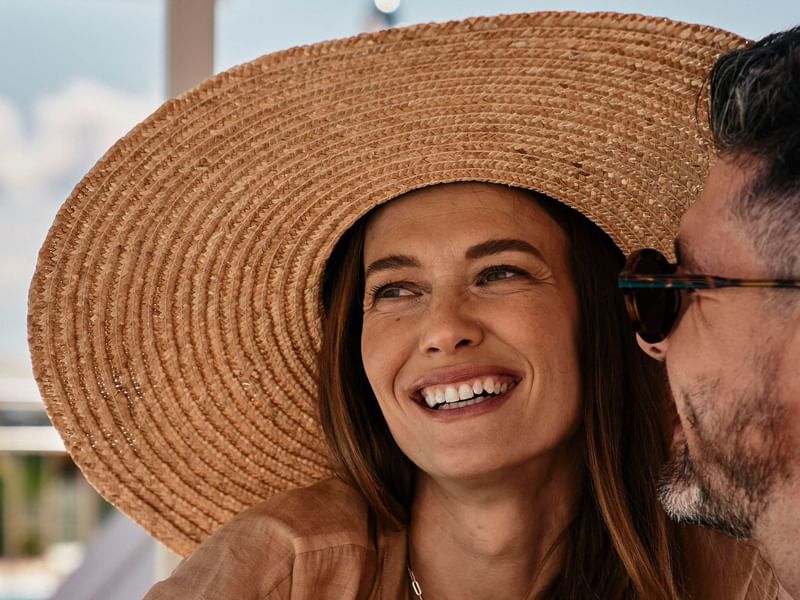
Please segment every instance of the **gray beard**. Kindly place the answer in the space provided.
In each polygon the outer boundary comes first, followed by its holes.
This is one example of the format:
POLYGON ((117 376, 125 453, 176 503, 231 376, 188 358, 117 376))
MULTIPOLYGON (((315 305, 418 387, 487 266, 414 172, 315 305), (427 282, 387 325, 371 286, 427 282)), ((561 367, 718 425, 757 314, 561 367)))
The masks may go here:
POLYGON ((670 461, 665 465, 658 483, 658 495, 666 511, 674 520, 711 527, 738 538, 751 538, 755 524, 768 505, 776 484, 789 478, 789 464, 786 440, 786 428, 782 424, 788 409, 780 404, 775 387, 774 360, 759 360, 760 388, 735 391, 726 402, 712 402, 725 390, 719 378, 699 380, 693 385, 680 391, 686 419, 685 429, 693 433, 697 443, 696 456, 691 457, 684 437, 674 440, 670 461), (719 407, 727 413, 715 413, 712 407, 719 407), (749 443, 755 436, 757 444, 749 443))

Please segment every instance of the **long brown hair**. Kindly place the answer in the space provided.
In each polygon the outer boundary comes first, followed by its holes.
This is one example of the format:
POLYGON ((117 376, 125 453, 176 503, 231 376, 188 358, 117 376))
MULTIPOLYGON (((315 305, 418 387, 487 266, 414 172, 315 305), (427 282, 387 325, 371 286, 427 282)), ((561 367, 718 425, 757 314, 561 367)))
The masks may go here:
MULTIPOLYGON (((663 420, 667 392, 662 368, 639 351, 615 280, 625 258, 609 237, 580 213, 544 196, 530 193, 567 233, 571 243, 571 263, 580 306, 580 361, 583 386, 583 426, 586 474, 576 516, 564 534, 565 560, 561 574, 546 593, 548 598, 669 599, 680 597, 681 578, 674 555, 672 528, 656 499, 655 478, 666 455, 663 420)), ((347 231, 330 256, 323 287, 324 321, 319 366, 320 413, 322 425, 340 474, 362 492, 376 513, 388 526, 401 527, 406 523, 413 490, 414 467, 394 442, 367 380, 360 354, 363 287, 363 246, 368 214, 347 231)))

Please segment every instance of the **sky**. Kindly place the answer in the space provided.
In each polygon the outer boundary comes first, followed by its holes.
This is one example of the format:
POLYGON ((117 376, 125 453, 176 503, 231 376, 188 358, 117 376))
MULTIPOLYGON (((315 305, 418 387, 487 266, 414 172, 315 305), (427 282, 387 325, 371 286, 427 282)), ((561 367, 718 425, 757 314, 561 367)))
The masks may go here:
MULTIPOLYGON (((165 0, 0 0, 0 377, 29 375, 25 327, 27 288, 34 268, 37 251, 57 210, 75 184, 112 143, 164 101, 165 0)), ((215 31, 215 68, 216 72, 278 49, 357 34, 367 28, 375 12, 372 0, 217 0, 215 31)), ((642 0, 541 2, 517 0, 402 0, 395 17, 400 25, 473 16, 541 10, 606 10, 641 13, 718 26, 753 39, 800 23, 799 0, 769 0, 756 3, 750 0, 681 0, 662 2, 642 0)))

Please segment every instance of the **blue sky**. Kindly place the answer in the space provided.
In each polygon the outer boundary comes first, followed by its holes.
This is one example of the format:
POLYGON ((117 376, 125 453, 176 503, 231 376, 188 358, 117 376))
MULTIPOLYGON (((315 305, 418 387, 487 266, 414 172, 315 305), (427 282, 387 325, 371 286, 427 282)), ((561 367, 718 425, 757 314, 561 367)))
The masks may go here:
MULTIPOLYGON (((76 77, 90 75, 127 92, 163 91, 164 0, 1 0, 0 10, 0 94, 24 105, 43 93, 56 91, 76 77)), ((611 10, 642 13, 719 26, 752 38, 800 22, 800 3, 795 0, 777 0, 755 3, 750 0, 731 0, 725 3, 708 0, 673 0, 669 2, 642 0, 564 0, 560 1, 500 0, 402 0, 398 15, 402 22, 413 23, 461 18, 469 16, 538 10, 611 10)), ((304 43, 356 34, 362 30, 371 10, 371 0, 218 0, 216 68, 220 70, 268 52, 304 43)))
MULTIPOLYGON (((114 140, 155 108, 164 98, 164 54, 165 0, 0 0, 0 376, 28 374, 25 329, 26 294, 37 250, 58 207, 81 176, 114 140)), ((306 43, 356 34, 365 28, 374 9, 370 0, 217 0, 215 69, 220 70, 275 50, 306 43)), ((478 15, 544 10, 609 10, 650 14, 717 26, 754 38, 800 23, 800 1, 778 0, 756 3, 751 0, 680 0, 667 3, 643 0, 538 2, 517 0, 402 0, 398 15, 400 23, 438 21, 478 15)))

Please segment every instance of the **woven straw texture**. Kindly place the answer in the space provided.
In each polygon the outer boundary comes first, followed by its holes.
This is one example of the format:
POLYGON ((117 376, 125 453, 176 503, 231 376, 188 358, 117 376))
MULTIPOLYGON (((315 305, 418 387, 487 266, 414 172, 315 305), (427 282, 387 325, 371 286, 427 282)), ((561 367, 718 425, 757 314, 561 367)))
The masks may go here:
POLYGON ((608 233, 624 251, 647 244, 668 252, 680 216, 702 182, 710 152, 694 111, 704 77, 718 54, 742 44, 744 40, 715 29, 638 16, 611 14, 538 13, 411 27, 303 47, 269 55, 216 76, 166 104, 117 143, 83 179, 61 209, 41 251, 29 298, 29 338, 35 373, 48 412, 76 463, 100 493, 177 553, 186 554, 235 513, 279 491, 325 478, 329 469, 315 408, 315 356, 320 343, 320 282, 328 254, 345 229, 374 206, 413 189, 441 182, 468 180, 496 182, 540 191, 581 210, 608 233))

